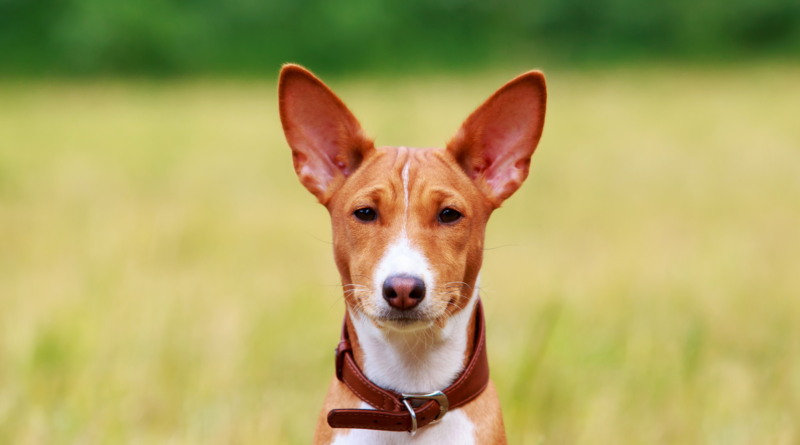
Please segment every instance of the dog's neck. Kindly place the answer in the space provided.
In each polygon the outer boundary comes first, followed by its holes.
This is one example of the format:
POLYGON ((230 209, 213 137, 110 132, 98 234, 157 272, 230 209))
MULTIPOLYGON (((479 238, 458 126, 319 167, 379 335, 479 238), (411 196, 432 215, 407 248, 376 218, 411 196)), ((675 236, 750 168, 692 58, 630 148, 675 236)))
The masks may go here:
POLYGON ((407 332, 381 330, 361 314, 348 310, 351 342, 358 365, 369 380, 381 387, 403 393, 426 393, 443 390, 457 379, 471 355, 474 343, 475 306, 477 301, 479 280, 476 280, 472 297, 467 305, 461 311, 450 317, 444 327, 432 326, 426 329, 407 332))

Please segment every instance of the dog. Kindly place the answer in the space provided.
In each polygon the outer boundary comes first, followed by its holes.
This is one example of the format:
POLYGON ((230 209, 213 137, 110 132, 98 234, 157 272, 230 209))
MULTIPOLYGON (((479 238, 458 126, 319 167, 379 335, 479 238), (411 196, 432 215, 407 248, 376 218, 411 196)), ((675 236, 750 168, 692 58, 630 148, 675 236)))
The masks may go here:
POLYGON ((544 75, 538 71, 525 72, 502 86, 466 119, 445 148, 376 147, 344 103, 321 81, 302 66, 287 64, 281 70, 278 89, 280 117, 298 179, 330 213, 335 263, 340 273, 346 309, 341 340, 335 350, 335 370, 317 425, 313 444, 505 444, 506 437, 497 391, 489 376, 482 306, 478 294, 486 225, 491 214, 522 185, 529 172, 530 161, 543 132, 547 93, 544 75))

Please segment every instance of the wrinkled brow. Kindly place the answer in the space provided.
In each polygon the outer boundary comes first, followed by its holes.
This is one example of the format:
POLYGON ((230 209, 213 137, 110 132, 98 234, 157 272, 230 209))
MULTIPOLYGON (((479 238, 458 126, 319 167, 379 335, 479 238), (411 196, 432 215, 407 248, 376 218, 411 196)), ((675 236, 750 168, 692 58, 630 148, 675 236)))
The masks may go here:
POLYGON ((392 194, 392 188, 385 185, 375 185, 358 191, 353 198, 352 202, 380 202, 381 198, 392 194))
POLYGON ((443 200, 450 198, 459 198, 462 196, 454 190, 449 188, 437 187, 432 187, 426 190, 427 194, 434 198, 434 199, 443 200))

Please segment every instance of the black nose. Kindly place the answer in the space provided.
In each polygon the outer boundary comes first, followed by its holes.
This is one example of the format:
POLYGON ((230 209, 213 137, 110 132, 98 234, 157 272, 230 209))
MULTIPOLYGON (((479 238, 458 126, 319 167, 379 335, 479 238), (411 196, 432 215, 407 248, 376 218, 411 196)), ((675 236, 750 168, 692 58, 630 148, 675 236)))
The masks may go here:
POLYGON ((423 281, 419 277, 405 276, 393 276, 386 279, 383 285, 383 296, 391 306, 397 309, 404 310, 415 308, 424 298, 425 294, 425 286, 423 281))

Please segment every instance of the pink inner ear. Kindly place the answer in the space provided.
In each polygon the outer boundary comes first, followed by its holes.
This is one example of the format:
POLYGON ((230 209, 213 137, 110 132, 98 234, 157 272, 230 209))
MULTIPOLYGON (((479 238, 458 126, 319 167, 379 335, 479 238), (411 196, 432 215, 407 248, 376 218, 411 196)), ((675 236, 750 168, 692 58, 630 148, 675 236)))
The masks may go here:
POLYGON ((524 147, 526 136, 525 129, 518 126, 509 126, 507 129, 503 122, 501 125, 495 125, 484 130, 483 140, 485 149, 484 154, 490 161, 493 164, 503 157, 514 157, 516 151, 524 147))
POLYGON ((304 79, 299 79, 292 88, 287 88, 285 98, 287 115, 292 131, 305 140, 304 149, 308 151, 310 155, 324 159, 330 168, 334 167, 333 161, 339 153, 340 148, 339 141, 346 133, 343 127, 348 116, 343 116, 343 112, 349 113, 337 106, 334 99, 317 85, 304 79))
POLYGON ((527 175, 528 162, 536 147, 541 133, 540 110, 540 96, 538 91, 528 85, 521 85, 500 93, 486 111, 487 115, 481 136, 484 148, 484 155, 489 161, 489 165, 484 174, 487 184, 498 197, 507 197, 519 187, 527 175))
POLYGON ((530 158, 536 147, 542 132, 546 94, 543 77, 538 72, 530 72, 520 76, 505 85, 492 96, 469 117, 448 147, 473 180, 483 183, 488 189, 487 194, 498 203, 510 196, 521 184, 527 176, 530 158))
POLYGON ((502 120, 492 123, 483 131, 484 155, 490 163, 485 173, 489 182, 503 182, 511 172, 507 171, 515 166, 517 160, 525 156, 528 152, 526 142, 530 137, 529 132, 515 120, 502 120))
POLYGON ((287 139, 293 151, 295 168, 302 183, 322 201, 329 193, 339 175, 348 176, 358 167, 367 150, 372 149, 372 143, 364 134, 358 122, 338 97, 313 75, 301 67, 289 65, 282 70, 279 88, 281 119, 287 139))

